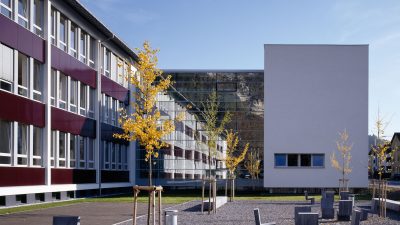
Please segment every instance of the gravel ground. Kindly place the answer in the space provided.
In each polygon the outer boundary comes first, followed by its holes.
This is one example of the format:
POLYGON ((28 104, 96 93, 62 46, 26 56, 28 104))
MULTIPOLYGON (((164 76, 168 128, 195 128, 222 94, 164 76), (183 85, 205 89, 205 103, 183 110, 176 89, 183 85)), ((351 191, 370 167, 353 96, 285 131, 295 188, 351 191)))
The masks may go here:
MULTIPOLYGON (((206 211, 203 215, 200 211, 200 201, 194 201, 184 204, 169 208, 179 210, 178 217, 178 225, 201 225, 206 224, 229 225, 248 225, 246 224, 255 225, 253 210, 255 208, 260 208, 261 220, 263 223, 275 221, 277 225, 290 225, 294 224, 294 206, 310 206, 304 202, 278 202, 256 201, 243 201, 229 202, 217 210, 217 214, 208 215, 206 211)), ((400 225, 400 214, 389 211, 387 214, 388 218, 380 218, 370 213, 368 220, 360 222, 363 225, 400 225)), ((350 221, 346 222, 340 222, 335 219, 331 220, 324 220, 320 219, 320 224, 350 224, 350 221)), ((312 212, 320 212, 320 204, 318 203, 312 206, 312 212)), ((358 202, 357 205, 361 207, 369 207, 369 202, 358 202)), ((138 224, 146 224, 146 217, 142 217, 138 219, 138 224)), ((335 209, 339 206, 335 203, 335 209)))

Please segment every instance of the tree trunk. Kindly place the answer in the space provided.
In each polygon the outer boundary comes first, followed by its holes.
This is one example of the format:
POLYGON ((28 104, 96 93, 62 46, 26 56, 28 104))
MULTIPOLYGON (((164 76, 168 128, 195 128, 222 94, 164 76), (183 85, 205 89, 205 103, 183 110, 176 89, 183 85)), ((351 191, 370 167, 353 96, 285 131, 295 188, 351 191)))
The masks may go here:
MULTIPOLYGON (((150 225, 151 215, 152 195, 153 194, 149 192, 148 207, 147 224, 148 225, 150 225)), ((152 186, 152 156, 150 156, 149 159, 149 186, 152 186)))

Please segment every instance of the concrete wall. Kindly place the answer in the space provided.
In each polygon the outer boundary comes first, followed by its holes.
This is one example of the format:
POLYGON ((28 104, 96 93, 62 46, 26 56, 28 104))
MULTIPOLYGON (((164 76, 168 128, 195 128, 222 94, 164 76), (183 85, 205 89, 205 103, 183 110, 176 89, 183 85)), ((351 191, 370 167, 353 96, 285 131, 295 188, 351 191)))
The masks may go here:
POLYGON ((368 182, 367 174, 368 154, 368 45, 265 45, 264 97, 265 101, 264 136, 264 187, 338 187, 339 172, 331 167, 330 158, 331 153, 336 151, 336 142, 339 132, 345 129, 349 132, 350 140, 353 144, 350 180, 349 187, 366 187, 368 182), (325 153, 325 166, 321 168, 306 168, 302 167, 280 168, 274 168, 274 153, 325 153))

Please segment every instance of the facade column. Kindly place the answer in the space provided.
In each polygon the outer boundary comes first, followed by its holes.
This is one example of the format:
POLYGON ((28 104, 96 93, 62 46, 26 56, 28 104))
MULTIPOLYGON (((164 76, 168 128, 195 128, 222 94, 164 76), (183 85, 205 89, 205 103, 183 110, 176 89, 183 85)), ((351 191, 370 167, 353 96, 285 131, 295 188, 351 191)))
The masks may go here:
POLYGON ((43 101, 45 105, 45 126, 43 130, 43 165, 45 168, 45 185, 51 185, 51 162, 50 158, 51 152, 51 94, 51 47, 51 1, 45 0, 44 3, 44 15, 43 22, 44 20, 43 29, 43 36, 45 40, 45 62, 43 66, 44 85, 43 86, 43 101))
MULTIPOLYGON (((101 42, 98 40, 94 40, 94 42, 89 44, 91 45, 89 46, 96 45, 95 52, 96 57, 94 59, 97 72, 96 73, 96 77, 97 83, 96 83, 94 107, 95 112, 94 112, 96 123, 96 137, 95 146, 96 152, 95 150, 96 171, 96 183, 99 184, 99 193, 101 196, 101 169, 103 158, 103 154, 101 148, 101 131, 100 133, 101 127, 101 112, 102 114, 101 105, 102 98, 101 89, 101 67, 102 63, 101 48, 101 42)), ((91 56, 87 55, 88 59, 91 56)))

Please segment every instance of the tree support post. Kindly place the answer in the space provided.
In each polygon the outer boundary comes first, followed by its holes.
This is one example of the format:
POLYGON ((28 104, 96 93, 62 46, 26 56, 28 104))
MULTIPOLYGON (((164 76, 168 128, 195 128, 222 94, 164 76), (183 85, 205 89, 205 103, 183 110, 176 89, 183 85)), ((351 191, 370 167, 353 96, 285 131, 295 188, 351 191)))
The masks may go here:
MULTIPOLYGON (((149 199, 151 204, 150 205, 151 207, 147 211, 154 215, 153 216, 152 220, 152 224, 155 225, 156 210, 155 209, 155 203, 156 193, 158 196, 158 224, 161 225, 162 223, 161 210, 162 212, 162 199, 161 192, 163 191, 163 187, 161 186, 137 186, 137 185, 133 187, 134 194, 134 198, 133 219, 133 225, 137 225, 136 221, 137 209, 137 204, 138 194, 142 191, 148 191, 150 199, 149 199)), ((148 218, 148 225, 150 222, 151 218, 152 217, 148 218)))

